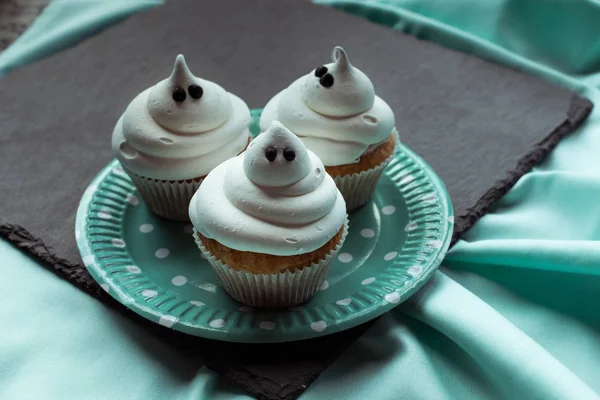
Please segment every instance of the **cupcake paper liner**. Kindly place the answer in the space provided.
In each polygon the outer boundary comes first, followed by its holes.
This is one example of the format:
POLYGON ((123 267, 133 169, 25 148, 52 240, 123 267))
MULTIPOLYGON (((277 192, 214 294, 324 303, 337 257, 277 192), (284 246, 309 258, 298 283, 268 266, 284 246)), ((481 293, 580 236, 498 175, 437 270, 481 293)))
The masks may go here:
POLYGON ((396 144, 393 152, 388 158, 378 165, 370 169, 349 175, 335 176, 333 179, 346 202, 347 211, 349 212, 362 206, 368 202, 374 193, 380 177, 384 170, 397 153, 399 140, 398 132, 395 129, 393 133, 396 140, 396 144))
POLYGON ((332 261, 341 248, 346 238, 348 231, 348 221, 347 218, 343 228, 342 236, 336 247, 327 254, 319 263, 315 263, 292 272, 288 271, 271 274, 255 274, 248 272, 236 270, 219 260, 208 251, 198 236, 197 232, 194 228, 194 238, 198 246, 216 273, 221 285, 229 295, 239 302, 255 308, 282 308, 289 307, 303 303, 315 294, 325 279, 332 261))
POLYGON ((138 190, 142 198, 146 204, 153 213, 170 220, 189 221, 188 209, 190 201, 192 197, 202 183, 203 179, 179 181, 168 181, 152 179, 138 175, 128 170, 125 170, 138 190))

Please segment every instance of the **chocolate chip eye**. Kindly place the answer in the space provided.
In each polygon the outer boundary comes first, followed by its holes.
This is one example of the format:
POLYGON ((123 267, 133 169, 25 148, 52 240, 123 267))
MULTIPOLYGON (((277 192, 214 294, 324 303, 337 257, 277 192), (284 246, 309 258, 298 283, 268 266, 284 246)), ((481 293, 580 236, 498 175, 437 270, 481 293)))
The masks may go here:
POLYGON ((329 73, 327 73, 321 77, 319 81, 322 86, 326 88, 327 88, 331 87, 334 83, 334 79, 332 75, 329 73))
POLYGON ((315 69, 315 76, 320 78, 321 77, 326 74, 328 70, 327 67, 323 66, 321 66, 315 69))
POLYGON ((288 161, 292 161, 295 159, 296 155, 294 151, 294 150, 286 148, 285 150, 284 148, 283 154, 284 158, 288 161))
POLYGON ((276 158, 277 154, 277 150, 273 147, 267 147, 265 151, 265 156, 269 162, 273 162, 276 158))
POLYGON ((191 97, 195 99, 198 99, 202 97, 203 93, 203 88, 198 85, 193 84, 188 87, 188 92, 191 97))
POLYGON ((186 98, 186 93, 184 89, 182 87, 178 86, 174 88, 172 96, 174 101, 179 103, 184 101, 186 98))

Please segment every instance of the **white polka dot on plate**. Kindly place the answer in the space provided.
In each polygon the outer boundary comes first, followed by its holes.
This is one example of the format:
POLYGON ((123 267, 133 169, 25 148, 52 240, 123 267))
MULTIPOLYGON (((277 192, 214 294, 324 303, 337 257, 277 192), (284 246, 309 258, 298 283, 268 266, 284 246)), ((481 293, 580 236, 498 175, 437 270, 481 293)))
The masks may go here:
POLYGON ((145 223, 147 224, 141 224, 139 228, 140 232, 144 233, 148 233, 153 231, 154 230, 154 226, 151 224, 145 223))
POLYGON ((212 293, 216 293, 217 287, 215 284, 209 283, 204 283, 202 284, 194 285, 201 289, 212 293))
POLYGON ((141 295, 147 298, 152 298, 157 296, 158 294, 158 292, 154 290, 143 290, 141 295))
POLYGON ((440 248, 442 247, 442 241, 440 240, 433 240, 428 243, 428 246, 439 249, 440 248))
POLYGON ((455 220, 455 217, 452 215, 447 217, 447 221, 451 224, 454 224, 455 220))
POLYGON ((111 213, 107 211, 99 211, 97 214, 98 217, 102 219, 111 219, 112 217, 111 213))
POLYGON ((84 256, 82 259, 83 262, 85 267, 92 265, 95 261, 95 256, 93 255, 86 255, 88 256, 84 256))
POLYGON ((186 284, 187 283, 187 279, 185 276, 179 275, 180 276, 175 276, 171 281, 173 285, 178 286, 182 286, 186 284))
POLYGON ((82 234, 78 231, 76 231, 75 234, 75 236, 77 240, 80 239, 81 235, 82 234))
POLYGON ((389 215, 393 214, 396 210, 397 209, 393 206, 389 205, 388 206, 384 206, 381 210, 381 212, 385 215, 389 215))
POLYGON ((417 276, 421 274, 422 270, 423 270, 421 266, 418 265, 414 265, 410 267, 407 272, 412 276, 417 276))
POLYGON ((392 252, 390 252, 386 254, 385 253, 384 260, 389 261, 394 259, 398 256, 398 252, 396 251, 392 252))
POLYGON ((311 329, 317 332, 322 332, 327 328, 327 324, 325 321, 321 320, 319 321, 317 321, 310 324, 311 329))
POLYGON ((155 255, 157 258, 162 259, 163 259, 169 256, 170 252, 169 249, 165 248, 161 248, 157 250, 156 249, 155 255))
POLYGON ((108 284, 104 283, 105 284, 101 284, 100 286, 105 292, 109 292, 110 288, 108 284))
POLYGON ((259 326, 260 326, 261 329, 266 330, 273 330, 276 326, 277 325, 273 322, 271 321, 262 321, 259 326))
POLYGON ((397 292, 393 292, 385 295, 385 300, 390 303, 395 304, 399 303, 401 298, 400 294, 397 292))
POLYGON ((400 185, 404 185, 409 183, 413 181, 414 179, 414 178, 411 174, 408 175, 404 177, 400 180, 400 185))
POLYGON ((124 248, 126 244, 125 243, 122 239, 117 238, 113 238, 111 241, 112 245, 118 248, 124 248))
POLYGON ((328 289, 329 287, 329 282, 326 280, 324 280, 318 289, 322 291, 328 289))
POLYGON ((343 263, 348 263, 352 261, 353 260, 353 256, 349 253, 342 253, 338 255, 338 260, 343 263))
POLYGON ((159 324, 166 327, 171 327, 177 322, 177 318, 175 316, 169 315, 162 315, 159 320, 159 324))
POLYGON ((141 269, 139 267, 132 265, 126 267, 129 272, 132 273, 136 273, 136 274, 141 272, 141 269))
POLYGON ((253 312, 255 311, 254 308, 247 306, 242 306, 237 309, 241 312, 253 312))
POLYGON ((405 226, 404 231, 406 232, 410 232, 416 229, 417 229, 418 225, 416 222, 410 222, 405 226))
POLYGON ((363 285, 367 285, 375 281, 377 279, 373 277, 368 278, 364 279, 361 283, 363 285))
POLYGON ((200 301, 190 301, 190 302, 192 305, 200 307, 205 305, 206 304, 200 301))
POLYGON ((435 202, 437 199, 437 195, 436 197, 435 193, 428 193, 422 197, 422 201, 427 202, 435 202))
POLYGON ((118 175, 124 175, 126 174, 124 170, 123 171, 122 167, 118 166, 113 169, 113 172, 118 175))
POLYGON ((375 234, 374 230, 370 229, 366 228, 368 229, 362 229, 360 233, 362 237, 367 238, 371 238, 375 236, 375 234))
POLYGON ((135 206, 137 206, 139 203, 139 198, 135 195, 131 194, 127 196, 127 201, 130 205, 135 206))
POLYGON ((183 229, 184 233, 191 234, 193 233, 193 225, 189 224, 186 224, 183 229))
POLYGON ((351 299, 349 298, 346 298, 336 301, 336 304, 340 305, 345 306, 349 305, 351 303, 351 299))
POLYGON ((209 325, 214 328, 221 328, 225 326, 225 321, 222 319, 216 319, 209 322, 209 325))
POLYGON ((91 195, 92 194, 99 188, 95 185, 92 185, 88 187, 85 192, 91 195))

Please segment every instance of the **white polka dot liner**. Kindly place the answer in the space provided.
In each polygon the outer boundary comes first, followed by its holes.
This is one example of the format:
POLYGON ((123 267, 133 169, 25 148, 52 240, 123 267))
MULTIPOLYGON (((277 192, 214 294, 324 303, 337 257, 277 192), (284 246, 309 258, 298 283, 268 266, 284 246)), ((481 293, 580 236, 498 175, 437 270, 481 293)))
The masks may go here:
POLYGON ((101 171, 83 193, 77 213, 75 231, 82 262, 103 290, 130 309, 157 324, 192 335, 226 341, 263 343, 302 340, 330 334, 348 329, 377 317, 406 300, 430 278, 442 260, 450 242, 454 221, 450 200, 439 178, 420 158, 401 144, 397 156, 389 164, 382 175, 371 202, 350 214, 350 231, 342 248, 334 259, 315 296, 306 303, 280 310, 261 310, 236 302, 227 295, 211 266, 198 249, 192 236, 193 228, 189 223, 167 221, 151 213, 125 171, 114 161, 101 171))

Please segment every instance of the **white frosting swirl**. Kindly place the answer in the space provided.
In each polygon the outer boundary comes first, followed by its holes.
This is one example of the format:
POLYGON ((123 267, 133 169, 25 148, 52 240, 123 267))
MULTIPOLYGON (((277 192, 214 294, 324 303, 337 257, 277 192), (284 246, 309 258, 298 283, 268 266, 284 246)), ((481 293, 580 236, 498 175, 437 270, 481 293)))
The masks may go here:
POLYGON ((147 89, 134 98, 117 123, 113 132, 112 143, 113 152, 124 167, 137 174, 155 179, 172 180, 191 179, 204 176, 217 165, 243 151, 249 140, 250 111, 244 101, 212 82, 195 77, 189 70, 182 55, 176 58, 174 69, 168 78, 147 89), (201 97, 197 98, 192 97, 192 88, 192 84, 201 88, 201 97), (183 91, 184 101, 174 101, 175 89, 183 91))
POLYGON ((324 66, 327 72, 319 71, 322 67, 296 80, 287 88, 272 98, 264 108, 260 122, 261 131, 266 129, 274 120, 278 120, 302 139, 308 149, 316 153, 326 166, 332 166, 355 163, 370 146, 384 142, 394 129, 395 121, 394 114, 388 104, 376 95, 370 79, 361 71, 351 64, 345 51, 339 46, 333 50, 333 62, 324 66), (323 74, 331 74, 333 83, 328 87, 323 74))
POLYGON ((233 249, 284 256, 308 253, 321 247, 341 229, 347 217, 345 202, 331 177, 325 172, 323 164, 315 154, 307 150, 301 141, 276 120, 267 130, 251 142, 246 152, 221 164, 207 176, 190 202, 189 214, 194 227, 203 235, 233 249), (277 155, 270 161, 266 154, 269 148, 273 148, 277 155), (284 155, 284 150, 294 152, 293 160, 288 160, 284 155))

